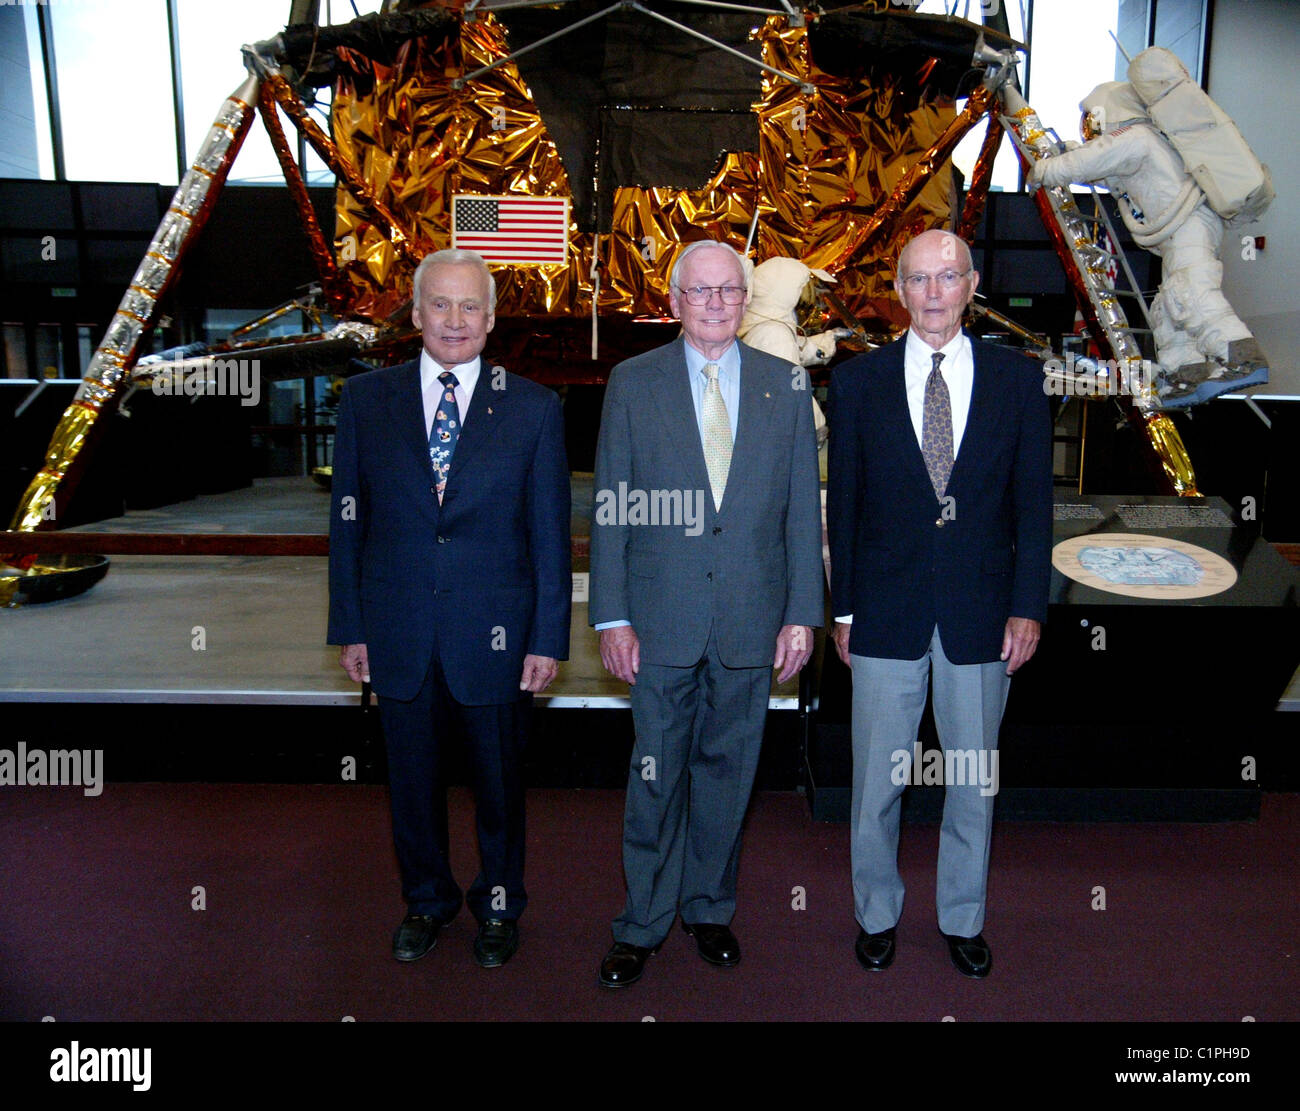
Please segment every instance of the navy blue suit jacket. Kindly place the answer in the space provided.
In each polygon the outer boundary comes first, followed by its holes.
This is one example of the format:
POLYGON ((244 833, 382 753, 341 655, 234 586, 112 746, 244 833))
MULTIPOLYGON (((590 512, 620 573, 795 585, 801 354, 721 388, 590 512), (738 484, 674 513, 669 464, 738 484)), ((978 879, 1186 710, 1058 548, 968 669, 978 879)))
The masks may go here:
POLYGON ((525 653, 567 660, 570 625, 570 488, 560 403, 555 392, 484 361, 454 454, 441 506, 437 500, 425 429, 418 361, 352 377, 340 398, 333 458, 330 576, 329 644, 366 643, 373 687, 378 695, 403 700, 413 699, 423 682, 436 644, 452 697, 466 705, 503 704, 517 699, 525 653))
POLYGON ((1008 616, 1045 621, 1049 586, 1053 491, 1050 410, 1040 365, 1008 349, 972 339, 974 378, 968 419, 943 502, 936 498, 909 415, 904 377, 905 338, 845 362, 833 371, 829 401, 830 441, 827 503, 833 615, 853 615, 850 652, 863 656, 915 660, 924 656, 937 623, 946 657, 958 665, 999 660, 1008 616))

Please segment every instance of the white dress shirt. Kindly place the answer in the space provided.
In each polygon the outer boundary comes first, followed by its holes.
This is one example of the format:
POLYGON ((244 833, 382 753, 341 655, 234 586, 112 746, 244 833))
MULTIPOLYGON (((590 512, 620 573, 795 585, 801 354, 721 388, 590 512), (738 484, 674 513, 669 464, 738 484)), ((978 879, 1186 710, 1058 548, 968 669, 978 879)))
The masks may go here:
MULTIPOLYGON (((953 430, 953 446, 955 459, 967 423, 974 376, 973 355, 969 338, 961 331, 940 350, 946 355, 939 367, 949 390, 953 430)), ((925 388, 932 369, 934 349, 909 327, 906 340, 904 363, 906 396, 910 417, 919 447, 922 442, 925 388)), ((853 617, 849 614, 835 617, 836 622, 851 624, 853 617)))
MULTIPOLYGON (((438 406, 443 394, 443 386, 437 376, 447 370, 435 361, 426 350, 421 350, 420 373, 426 435, 426 441, 431 435, 438 406)), ((458 381, 455 394, 459 410, 460 427, 463 431, 470 403, 480 372, 480 357, 476 356, 472 361, 449 368, 458 381)))
MULTIPOLYGON (((959 450, 968 417, 974 375, 973 356, 969 338, 961 331, 941 349, 945 356, 940 369, 949 391, 953 426, 954 458, 959 450)), ((925 387, 933 367, 932 356, 936 351, 909 327, 905 350, 905 384, 909 413, 919 446, 922 441, 925 387)))

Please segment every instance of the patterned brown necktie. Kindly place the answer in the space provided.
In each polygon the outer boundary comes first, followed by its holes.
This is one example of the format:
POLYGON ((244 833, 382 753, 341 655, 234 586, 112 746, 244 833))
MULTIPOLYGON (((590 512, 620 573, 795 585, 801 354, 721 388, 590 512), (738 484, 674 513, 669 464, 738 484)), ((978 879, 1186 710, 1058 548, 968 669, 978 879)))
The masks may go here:
POLYGON ((945 356, 941 351, 932 355, 932 370, 927 380, 924 399, 921 450, 937 497, 942 500, 954 462, 953 429, 949 389, 939 367, 945 356))

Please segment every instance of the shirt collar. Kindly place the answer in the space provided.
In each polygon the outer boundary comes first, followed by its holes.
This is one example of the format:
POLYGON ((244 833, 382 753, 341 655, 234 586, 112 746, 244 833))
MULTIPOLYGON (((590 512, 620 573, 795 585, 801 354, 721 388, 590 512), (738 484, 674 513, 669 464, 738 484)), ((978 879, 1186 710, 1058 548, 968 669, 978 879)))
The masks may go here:
POLYGON ((734 340, 718 359, 709 359, 683 339, 687 368, 692 377, 702 374, 704 368, 710 361, 718 364, 720 377, 725 377, 738 372, 740 365, 739 343, 734 340))
MULTIPOLYGON (((472 394, 480 372, 481 358, 477 354, 472 360, 450 368, 458 383, 468 394, 472 394)), ((420 361, 421 388, 430 388, 437 380, 439 375, 447 369, 438 364, 427 351, 422 349, 420 361)))
MULTIPOLYGON (((927 371, 933 364, 932 356, 937 352, 909 326, 906 343, 906 355, 911 361, 926 364, 927 371)), ((964 332, 960 330, 952 339, 939 350, 946 356, 941 366, 950 367, 969 341, 964 332)))

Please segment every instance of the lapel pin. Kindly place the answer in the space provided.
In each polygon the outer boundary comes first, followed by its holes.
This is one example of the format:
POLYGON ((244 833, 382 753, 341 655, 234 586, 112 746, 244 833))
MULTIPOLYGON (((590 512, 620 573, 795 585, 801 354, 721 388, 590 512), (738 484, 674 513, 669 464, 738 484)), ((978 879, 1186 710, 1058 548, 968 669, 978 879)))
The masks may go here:
POLYGON ((770 392, 765 392, 765 398, 766 398, 770 399, 771 395, 770 392))
POLYGON ((493 409, 489 406, 487 410, 487 414, 492 415, 493 413, 493 409))

